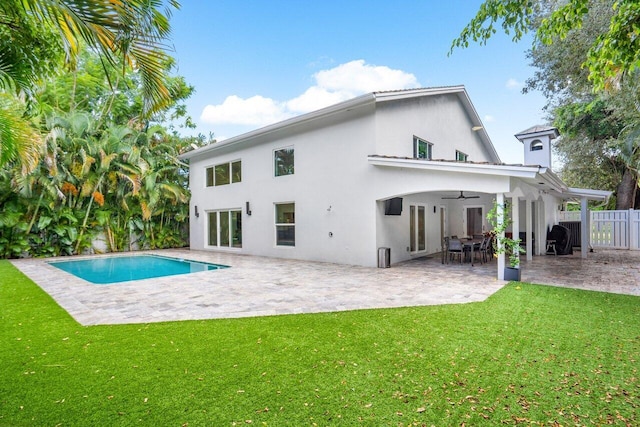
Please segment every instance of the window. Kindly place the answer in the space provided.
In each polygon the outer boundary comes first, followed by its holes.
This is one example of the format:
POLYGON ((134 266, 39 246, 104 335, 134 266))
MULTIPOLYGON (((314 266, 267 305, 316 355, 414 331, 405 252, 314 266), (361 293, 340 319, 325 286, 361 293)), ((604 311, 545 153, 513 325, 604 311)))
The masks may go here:
POLYGON ((413 140, 414 142, 414 158, 419 159, 423 159, 432 160, 432 152, 433 144, 429 142, 414 136, 413 140))
POLYGON ((460 151, 456 150, 456 161, 463 162, 469 161, 468 160, 468 155, 460 151))
POLYGON ((295 246, 295 203, 275 204, 275 215, 276 237, 276 246, 295 246))
POLYGON ((217 247, 223 247, 242 248, 242 215, 240 210, 226 210, 222 211, 208 212, 208 246, 217 247))
POLYGON ((294 150, 291 146, 291 148, 286 148, 274 151, 274 169, 276 177, 281 176, 294 174, 294 150))
POLYGON ((541 140, 537 139, 533 141, 532 140, 530 147, 530 151, 538 151, 543 150, 543 144, 541 140))
POLYGON ((220 164, 215 166, 206 168, 206 187, 226 185, 226 184, 241 182, 241 160, 220 164))
POLYGON ((230 174, 230 164, 228 163, 215 166, 215 173, 214 171, 215 180, 214 185, 218 186, 222 185, 226 185, 230 183, 231 179, 230 174))

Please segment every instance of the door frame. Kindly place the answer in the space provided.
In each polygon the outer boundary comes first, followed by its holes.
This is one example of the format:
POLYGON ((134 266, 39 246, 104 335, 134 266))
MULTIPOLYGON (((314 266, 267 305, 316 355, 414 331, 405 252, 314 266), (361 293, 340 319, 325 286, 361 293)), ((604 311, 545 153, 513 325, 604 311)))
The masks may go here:
POLYGON ((412 255, 417 255, 426 253, 428 249, 427 238, 427 204, 423 203, 409 203, 409 211, 410 213, 412 208, 415 208, 415 213, 414 224, 411 224, 411 214, 409 214, 409 253, 412 255), (418 225, 419 217, 419 208, 423 208, 424 218, 424 249, 422 250, 419 249, 419 229, 418 225), (412 237, 415 238, 415 251, 411 251, 411 241, 412 237), (414 227, 415 236, 411 236, 411 231, 414 227))
MULTIPOLYGON (((481 208, 482 226, 481 230, 483 234, 486 228, 485 210, 485 206, 481 204, 476 205, 463 205, 463 222, 462 220, 463 227, 463 232, 467 235, 468 227, 468 220, 467 222, 468 214, 468 209, 474 209, 481 208)), ((470 235, 466 237, 471 237, 470 235)))

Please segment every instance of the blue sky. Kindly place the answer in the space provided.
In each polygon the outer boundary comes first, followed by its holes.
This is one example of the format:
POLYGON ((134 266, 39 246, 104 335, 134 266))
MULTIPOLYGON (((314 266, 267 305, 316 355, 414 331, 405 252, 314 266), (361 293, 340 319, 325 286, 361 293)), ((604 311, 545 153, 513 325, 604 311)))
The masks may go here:
POLYGON ((475 14, 481 0, 413 1, 398 0, 394 1, 243 1, 185 1, 172 18, 172 39, 178 71, 197 90, 188 103, 188 111, 197 124, 196 133, 214 133, 216 138, 223 139, 299 114, 317 109, 371 91, 420 87, 464 85, 503 162, 520 164, 523 160, 522 147, 513 135, 533 125, 544 123, 544 99, 539 93, 521 94, 523 82, 535 72, 528 64, 525 54, 531 38, 514 44, 507 35, 496 34, 487 45, 455 50, 451 56, 447 56, 452 41, 475 14))

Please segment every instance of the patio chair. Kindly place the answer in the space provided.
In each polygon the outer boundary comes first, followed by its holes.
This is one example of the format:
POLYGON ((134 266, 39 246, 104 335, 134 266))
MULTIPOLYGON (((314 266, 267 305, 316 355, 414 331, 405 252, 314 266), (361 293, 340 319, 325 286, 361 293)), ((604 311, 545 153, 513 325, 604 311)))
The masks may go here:
POLYGON ((457 255, 460 261, 460 264, 462 264, 464 253, 464 247, 461 241, 457 239, 450 239, 447 249, 447 262, 454 259, 452 258, 457 255))
POLYGON ((491 236, 485 236, 482 241, 480 245, 479 250, 481 257, 481 262, 486 263, 488 262, 489 256, 489 247, 491 243, 491 236))
POLYGON ((494 248, 495 240, 495 235, 493 234, 489 234, 487 238, 486 251, 486 255, 488 259, 489 260, 493 260, 495 252, 495 246, 494 248))

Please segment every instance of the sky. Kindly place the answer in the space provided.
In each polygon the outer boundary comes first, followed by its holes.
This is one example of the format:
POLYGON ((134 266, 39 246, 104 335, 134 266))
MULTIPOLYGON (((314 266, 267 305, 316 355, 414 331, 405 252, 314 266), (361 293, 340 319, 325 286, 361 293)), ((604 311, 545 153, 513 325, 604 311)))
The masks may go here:
POLYGON ((510 37, 498 32, 485 46, 475 45, 449 53, 452 42, 478 10, 481 0, 418 0, 372 1, 350 0, 335 1, 279 0, 182 0, 182 7, 171 16, 173 55, 177 62, 177 72, 197 91, 187 102, 187 110, 197 126, 194 133, 213 134, 218 141, 373 91, 464 85, 502 161, 506 163, 523 163, 523 147, 514 135, 536 124, 545 124, 544 97, 537 92, 522 94, 523 83, 534 74, 525 53, 531 45, 531 37, 514 44, 510 37))

